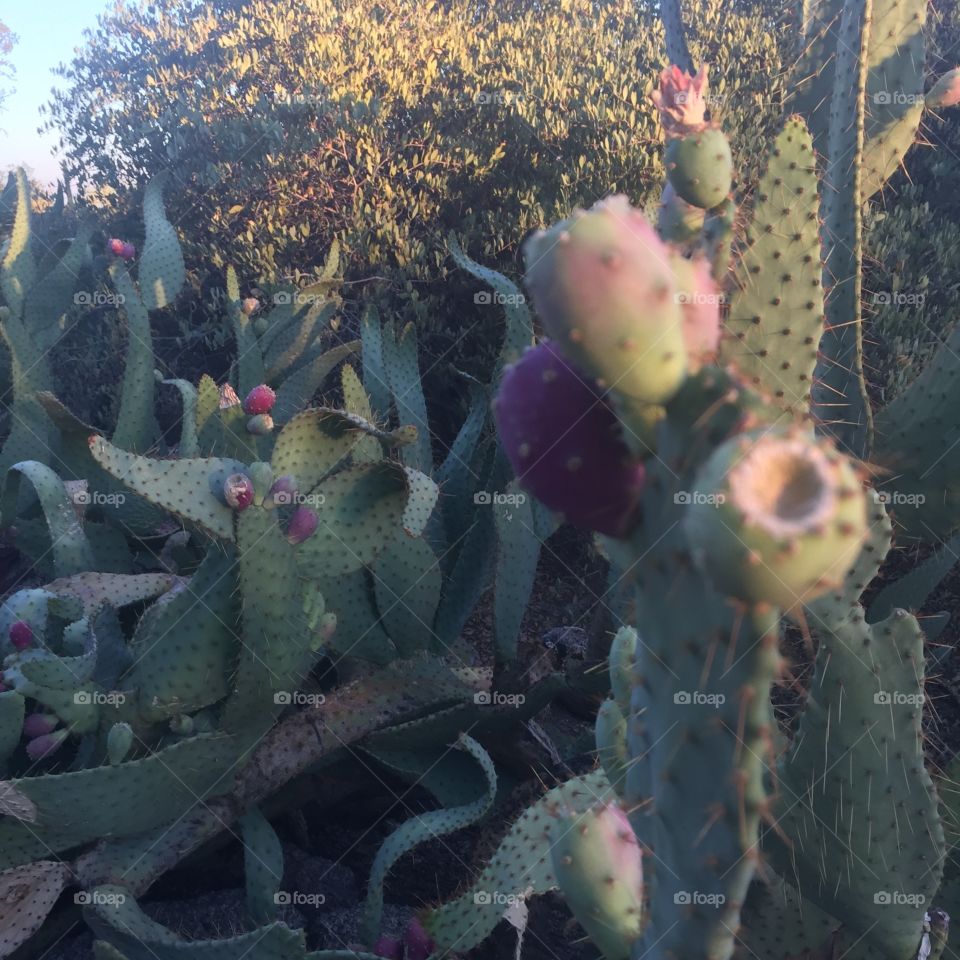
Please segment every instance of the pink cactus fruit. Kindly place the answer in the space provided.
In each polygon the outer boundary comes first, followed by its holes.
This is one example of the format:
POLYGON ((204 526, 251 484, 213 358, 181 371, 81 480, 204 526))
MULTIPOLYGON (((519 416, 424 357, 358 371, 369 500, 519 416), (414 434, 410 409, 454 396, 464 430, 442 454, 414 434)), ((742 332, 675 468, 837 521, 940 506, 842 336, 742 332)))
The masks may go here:
POLYGON ((69 734, 64 728, 29 740, 26 745, 26 751, 31 760, 37 761, 50 756, 58 750, 69 734))
POLYGON ((651 94, 651 98, 660 113, 661 123, 668 138, 680 136, 703 129, 707 125, 706 112, 707 66, 703 65, 695 76, 689 74, 674 65, 662 71, 660 79, 660 88, 651 94))
POLYGON ((297 484, 295 478, 289 475, 285 475, 276 479, 270 488, 265 505, 275 505, 280 506, 291 505, 296 501, 297 495, 297 484))
POLYGON ((960 68, 954 68, 940 77, 925 97, 925 103, 928 108, 934 109, 951 107, 960 103, 960 68))
POLYGON ((289 542, 294 545, 300 544, 314 534, 319 524, 319 519, 316 513, 308 507, 300 506, 292 513, 287 526, 286 537, 289 542))
POLYGON ((522 485, 551 510, 559 511, 573 525, 617 537, 625 535, 635 518, 645 476, 643 464, 633 459, 622 438, 618 419, 598 387, 563 357, 553 342, 544 342, 526 352, 520 360, 506 371, 493 410, 503 447, 522 485))
POLYGON ((403 960, 403 947, 400 939, 384 935, 378 938, 373 948, 373 952, 377 955, 392 960, 403 960))
POLYGON ((243 409, 246 414, 253 416, 269 413, 273 407, 276 400, 276 394, 270 387, 264 384, 260 384, 252 389, 243 401, 243 409))
POLYGON ((254 494, 254 488, 251 479, 244 474, 237 473, 227 477, 223 485, 223 495, 228 506, 240 511, 246 509, 252 502, 254 494))
POLYGON ((136 249, 134 245, 130 243, 124 242, 121 247, 120 254, 121 257, 126 260, 133 260, 136 256, 136 249))
POLYGON ((676 295, 682 311, 683 333, 691 373, 715 359, 719 346, 721 334, 721 320, 720 311, 722 296, 712 276, 710 266, 706 259, 699 257, 690 260, 676 253, 672 258, 676 287, 676 295))
POLYGON ((435 943, 415 916, 409 922, 404 932, 403 939, 405 950, 405 960, 427 960, 435 948, 435 943))
POLYGON ((40 737, 53 732, 59 724, 59 718, 52 714, 38 713, 32 713, 25 717, 22 730, 24 738, 29 740, 40 737))
POLYGON ((32 629, 28 623, 21 620, 13 623, 9 629, 9 638, 12 645, 18 652, 26 649, 32 645, 33 641, 33 633, 32 629))

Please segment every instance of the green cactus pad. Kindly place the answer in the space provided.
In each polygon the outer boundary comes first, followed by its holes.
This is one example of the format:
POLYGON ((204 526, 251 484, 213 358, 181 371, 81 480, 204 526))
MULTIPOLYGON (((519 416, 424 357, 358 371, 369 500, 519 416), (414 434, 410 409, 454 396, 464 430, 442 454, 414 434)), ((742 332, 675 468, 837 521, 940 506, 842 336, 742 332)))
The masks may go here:
POLYGON ((497 777, 492 760, 480 744, 462 732, 455 746, 470 754, 482 768, 487 782, 487 793, 474 802, 460 807, 426 812, 404 823, 388 837, 380 848, 371 868, 362 926, 362 937, 371 947, 379 935, 383 904, 383 885, 387 874, 396 861, 422 843, 476 823, 489 811, 496 794, 497 777))
POLYGON ((407 488, 407 499, 401 519, 402 530, 410 537, 415 538, 425 534, 439 495, 439 487, 429 476, 413 468, 406 467, 404 471, 407 488))
POLYGON ((296 481, 299 493, 306 494, 350 454, 363 435, 356 422, 341 412, 327 408, 316 408, 299 413, 285 425, 276 438, 271 463, 275 477, 292 476, 296 481))
MULTIPOLYGON (((374 418, 371 402, 358 375, 350 364, 344 364, 341 370, 341 383, 345 409, 350 413, 372 423, 374 418)), ((352 452, 353 463, 373 463, 383 458, 383 449, 375 436, 363 435, 358 441, 352 452)))
POLYGON ((152 179, 145 188, 143 202, 143 212, 146 236, 139 260, 139 272, 138 276, 142 301, 148 310, 163 308, 173 302, 183 285, 185 278, 185 267, 179 241, 175 230, 165 215, 162 193, 165 178, 161 175, 152 179))
POLYGON ((296 547, 297 562, 301 575, 310 578, 326 578, 340 576, 373 562, 399 526, 408 497, 407 479, 403 468, 392 462, 384 462, 348 468, 339 472, 315 488, 312 494, 323 500, 311 508, 318 515, 319 525, 314 534, 296 547))
POLYGON ((738 260, 722 352, 723 361, 732 362, 743 376, 796 414, 805 414, 809 406, 811 384, 824 323, 816 168, 810 135, 800 117, 790 117, 771 148, 766 169, 754 193, 755 201, 746 246, 738 260))
POLYGON ((235 772, 232 765, 237 749, 233 739, 225 736, 200 736, 167 747, 144 759, 129 762, 118 767, 104 766, 69 773, 31 777, 6 782, 33 804, 37 814, 28 824, 7 817, 0 821, 0 866, 4 869, 102 838, 131 836, 173 821, 194 808, 203 797, 230 790, 235 772))
POLYGON ((271 413, 276 423, 281 424, 285 423, 308 404, 332 371, 342 362, 354 354, 360 348, 360 341, 353 341, 333 347, 325 352, 317 352, 313 357, 308 359, 282 382, 277 391, 277 400, 271 413))
POLYGON ((327 601, 327 609, 337 616, 337 627, 332 637, 325 645, 326 652, 335 660, 341 657, 355 657, 382 665, 389 663, 399 655, 393 640, 387 634, 379 618, 369 571, 362 568, 342 576, 329 579, 323 578, 316 580, 327 601))
POLYGON ((265 382, 266 378, 263 359, 250 317, 242 311, 239 286, 236 271, 232 265, 226 269, 226 308, 236 340, 238 377, 237 382, 240 396, 244 396, 255 387, 265 382))
POLYGON ((408 657, 418 650, 432 648, 434 644, 433 623, 442 588, 442 580, 437 558, 429 544, 421 538, 412 538, 403 531, 394 534, 374 563, 372 571, 377 607, 380 613, 380 622, 393 642, 400 656, 408 657))
POLYGON ((75 598, 82 603, 84 616, 90 616, 99 608, 106 604, 117 608, 155 597, 169 590, 176 582, 176 578, 170 574, 158 573, 128 575, 123 574, 82 573, 72 576, 54 580, 45 585, 44 590, 58 596, 75 598))
POLYGON ((37 931, 53 908, 62 892, 70 882, 70 872, 67 864, 52 860, 40 860, 5 870, 0 876, 0 956, 9 957, 37 931))
POLYGON ((614 698, 624 715, 629 715, 634 678, 634 663, 638 642, 638 633, 632 626, 622 626, 616 633, 611 643, 609 658, 610 683, 614 698))
POLYGON ((709 210, 719 206, 727 197, 731 190, 733 173, 733 165, 729 142, 720 128, 709 127, 701 131, 667 141, 664 158, 668 179, 680 198, 701 209, 709 210))
POLYGON ((177 453, 182 457, 189 458, 199 456, 200 451, 197 430, 197 416, 198 396, 197 389, 188 381, 181 379, 163 379, 160 383, 175 387, 180 393, 182 404, 181 430, 177 453))
POLYGON ((383 329, 383 357, 397 419, 400 424, 415 426, 418 440, 402 451, 403 462, 409 467, 427 472, 432 468, 430 434, 418 360, 418 349, 415 324, 409 323, 397 333, 392 323, 386 323, 383 329))
POLYGON ((503 916, 511 897, 522 899, 555 889, 557 885, 549 852, 549 829, 553 820, 553 811, 560 808, 582 811, 613 798, 613 791, 602 770, 567 781, 549 791, 519 817, 501 842, 493 857, 466 891, 452 901, 427 911, 423 918, 424 927, 436 943, 437 949, 465 952, 486 939, 503 916))
POLYGON ((298 309, 291 316, 290 321, 271 338, 269 349, 264 352, 265 375, 267 381, 273 381, 286 375, 303 359, 308 349, 330 322, 336 311, 336 304, 332 302, 314 302, 301 304, 298 299, 298 309))
POLYGON ((0 286, 5 300, 13 315, 12 319, 18 320, 22 317, 25 298, 36 281, 36 264, 30 247, 31 231, 31 211, 30 188, 26 173, 21 167, 13 173, 16 186, 17 198, 16 214, 8 246, 0 266, 0 286))
POLYGON ((383 355, 383 332, 379 313, 374 305, 368 303, 361 318, 362 356, 362 376, 364 387, 371 398, 372 406, 377 417, 384 420, 389 416, 391 404, 390 386, 383 355))
POLYGON ((22 733, 22 728, 25 712, 25 705, 24 696, 13 690, 0 691, 0 764, 4 763, 18 746, 22 733))
POLYGON ((90 449, 95 461, 114 477, 151 502, 187 520, 193 521, 214 535, 232 541, 234 512, 220 499, 223 482, 230 474, 244 472, 245 466, 239 461, 220 458, 204 458, 173 460, 157 460, 127 452, 116 447, 102 437, 90 437, 90 449))
POLYGON ((270 824, 257 807, 253 807, 240 821, 244 850, 244 866, 248 909, 255 923, 266 924, 276 919, 277 909, 276 895, 282 882, 284 865, 283 850, 279 839, 270 824))
POLYGON ((779 768, 780 805, 775 818, 793 846, 787 849, 777 833, 768 835, 768 846, 780 873, 799 885, 805 896, 830 914, 842 918, 847 931, 891 960, 912 956, 919 942, 925 904, 930 905, 940 882, 946 848, 934 785, 924 766, 921 726, 923 695, 923 635, 915 618, 899 609, 884 621, 868 627, 861 613, 822 636, 809 695, 796 740, 779 768))
POLYGON ((132 642, 134 666, 130 679, 137 692, 139 711, 146 720, 158 721, 184 713, 190 713, 216 702, 229 693, 228 679, 236 652, 238 611, 236 602, 237 570, 235 549, 212 546, 195 573, 188 581, 180 581, 145 612, 138 623, 132 642))

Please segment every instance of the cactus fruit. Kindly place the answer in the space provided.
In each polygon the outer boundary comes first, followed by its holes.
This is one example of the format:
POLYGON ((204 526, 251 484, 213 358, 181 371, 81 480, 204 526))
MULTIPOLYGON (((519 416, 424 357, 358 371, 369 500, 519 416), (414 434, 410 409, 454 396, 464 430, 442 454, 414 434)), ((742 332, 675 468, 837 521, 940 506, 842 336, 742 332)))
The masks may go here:
POLYGON ((925 104, 928 108, 935 109, 951 107, 960 103, 960 68, 955 68, 941 76, 925 97, 925 104))
POLYGON ((674 395, 686 373, 686 355, 683 338, 681 312, 675 298, 674 281, 667 248, 641 212, 631 207, 625 196, 612 196, 596 204, 590 211, 577 211, 574 216, 530 237, 524 245, 526 281, 534 303, 547 331, 584 371, 597 378, 601 385, 634 400, 659 404, 674 395))
POLYGON ((129 753, 134 741, 134 733, 132 727, 127 722, 120 722, 112 725, 107 735, 107 753, 110 764, 116 766, 123 762, 129 753))
POLYGON ((839 585, 860 551, 868 531, 866 494, 850 461, 825 440, 813 441, 799 429, 787 432, 749 433, 734 437, 717 449, 699 473, 686 520, 686 535, 693 552, 717 588, 750 603, 768 602, 789 611, 839 585))
POLYGON ((289 520, 286 532, 286 537, 289 543, 296 545, 301 543, 313 535, 319 524, 317 513, 308 507, 301 506, 294 511, 289 520))
POLYGON ((373 947, 373 953, 388 960, 403 960, 403 945, 399 938, 384 935, 377 940, 373 947))
POLYGON ((52 714, 38 713, 34 713, 25 717, 22 730, 24 739, 31 740, 53 732, 59 724, 59 718, 52 714))
POLYGON ((264 502, 264 506, 268 508, 293 504, 297 496, 297 484, 294 478, 288 474, 276 479, 272 485, 264 502))
POLYGON ((409 922, 404 932, 403 939, 405 950, 405 960, 426 960, 434 950, 434 943, 417 918, 413 917, 409 922))
POLYGON ((266 413, 262 413, 251 417, 248 421, 246 427, 247 431, 256 436, 265 436, 272 432, 274 428, 274 422, 271 416, 266 413))
POLYGON ((705 363, 712 362, 716 357, 721 337, 720 305, 722 297, 712 276, 710 264, 702 256, 691 260, 675 254, 672 261, 676 282, 676 297, 682 311, 684 342, 687 350, 689 372, 694 373, 705 363))
POLYGON ((69 734, 64 728, 29 740, 26 745, 26 752, 31 760, 36 761, 49 757, 58 750, 69 734))
POLYGON ((552 858, 557 881, 575 917, 607 960, 628 960, 632 943, 641 935, 643 889, 642 855, 635 834, 624 812, 617 803, 607 803, 579 814, 558 811, 553 828, 552 858))
POLYGON ((226 504, 232 508, 241 511, 247 508, 252 503, 254 496, 254 487, 250 478, 244 474, 236 473, 228 476, 223 485, 223 494, 226 504))
POLYGON ((243 402, 243 410, 247 415, 254 416, 270 413, 276 400, 276 394, 267 384, 260 384, 252 389, 247 395, 243 402))
POLYGON ((252 298, 245 298, 241 304, 241 310, 246 316, 250 316, 258 310, 260 305, 258 299, 250 297, 252 298))
POLYGON ((126 260, 131 260, 135 258, 136 254, 136 250, 135 246, 118 238, 112 238, 108 240, 107 247, 108 253, 119 257, 126 260))
POLYGON ((517 363, 507 369, 493 408, 503 446, 521 484, 552 510, 562 513, 570 524, 614 536, 623 536, 633 522, 645 474, 643 464, 633 460, 620 435, 620 424, 599 389, 562 356, 554 343, 546 341, 527 351, 517 363))
POLYGON ((706 68, 702 67, 696 76, 690 76, 674 66, 662 72, 660 87, 651 96, 659 112, 667 141, 665 158, 668 180, 681 198, 696 207, 707 210, 717 207, 727 198, 731 188, 733 165, 729 142, 719 127, 706 119, 706 97, 707 77, 706 68))
POLYGON ((9 638, 12 645, 16 651, 23 651, 32 645, 33 639, 33 633, 32 629, 28 623, 24 621, 16 621, 9 627, 9 638))

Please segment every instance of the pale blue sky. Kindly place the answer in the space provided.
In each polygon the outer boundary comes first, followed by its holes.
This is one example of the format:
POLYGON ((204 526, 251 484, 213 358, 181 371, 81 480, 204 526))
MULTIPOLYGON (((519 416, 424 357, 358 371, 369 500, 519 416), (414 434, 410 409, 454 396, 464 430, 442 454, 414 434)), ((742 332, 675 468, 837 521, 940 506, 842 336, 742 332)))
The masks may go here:
POLYGON ((0 17, 20 38, 11 56, 18 72, 14 80, 15 92, 6 102, 4 111, 0 111, 0 169, 21 164, 27 165, 37 180, 54 183, 59 173, 59 163, 49 155, 57 139, 51 132, 40 137, 35 131, 40 124, 39 107, 49 99, 50 88, 59 81, 50 71, 60 62, 70 60, 74 47, 83 45, 82 30, 95 27, 97 14, 113 8, 111 0, 22 0, 15 4, 4 4, 0 17))

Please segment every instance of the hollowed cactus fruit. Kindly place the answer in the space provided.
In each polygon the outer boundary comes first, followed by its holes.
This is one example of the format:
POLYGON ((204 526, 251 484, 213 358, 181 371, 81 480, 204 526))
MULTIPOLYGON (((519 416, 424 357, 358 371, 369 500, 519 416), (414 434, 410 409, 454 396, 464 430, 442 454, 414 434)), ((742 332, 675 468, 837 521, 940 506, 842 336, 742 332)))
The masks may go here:
POLYGON ((717 449, 698 476, 686 518, 687 538, 695 557, 719 589, 749 603, 768 602, 789 611, 839 585, 857 557, 867 534, 867 495, 850 461, 825 440, 813 440, 799 430, 786 433, 748 433, 733 438, 717 449))
POLYGON ((562 513, 570 524, 614 536, 624 536, 634 518, 645 475, 644 466, 632 457, 621 436, 621 425, 597 386, 574 367, 552 342, 544 342, 526 352, 505 374, 493 408, 503 447, 521 484, 550 509, 562 513))
POLYGON ((631 207, 626 197, 616 195, 596 204, 590 211, 577 211, 574 216, 532 236, 524 246, 527 287, 547 331, 585 372, 599 380, 601 385, 631 399, 658 404, 672 397, 683 379, 687 368, 680 309, 675 297, 674 279, 667 248, 642 213, 631 207))
POLYGON ((643 876, 641 851, 627 817, 617 803, 609 803, 578 814, 559 810, 553 825, 551 851, 555 875, 561 890, 575 917, 607 960, 628 960, 632 943, 640 937, 642 917, 643 876))

